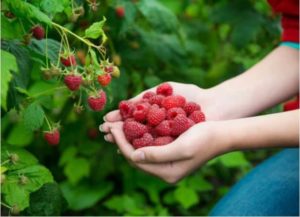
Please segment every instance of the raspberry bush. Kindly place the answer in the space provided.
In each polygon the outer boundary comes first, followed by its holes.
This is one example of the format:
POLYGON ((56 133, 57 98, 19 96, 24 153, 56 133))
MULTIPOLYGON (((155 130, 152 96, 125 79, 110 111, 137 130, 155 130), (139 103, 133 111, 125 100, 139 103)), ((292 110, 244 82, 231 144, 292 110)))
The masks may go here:
POLYGON ((2 0, 1 5, 1 207, 4 214, 23 215, 206 215, 214 204, 237 179, 268 154, 264 151, 253 153, 236 152, 214 159, 197 172, 175 185, 168 185, 131 167, 117 151, 115 146, 105 142, 98 130, 105 113, 119 107, 125 120, 124 131, 134 147, 138 148, 147 145, 167 145, 192 125, 205 120, 205 111, 201 111, 201 106, 174 94, 171 87, 165 81, 175 81, 195 84, 205 88, 210 87, 241 72, 256 62, 276 45, 279 39, 278 18, 272 14, 265 2, 246 0, 242 1, 128 0, 2 0), (134 104, 127 100, 144 90, 162 83, 155 92, 145 92, 142 101, 134 104), (240 14, 248 14, 245 20, 240 14))

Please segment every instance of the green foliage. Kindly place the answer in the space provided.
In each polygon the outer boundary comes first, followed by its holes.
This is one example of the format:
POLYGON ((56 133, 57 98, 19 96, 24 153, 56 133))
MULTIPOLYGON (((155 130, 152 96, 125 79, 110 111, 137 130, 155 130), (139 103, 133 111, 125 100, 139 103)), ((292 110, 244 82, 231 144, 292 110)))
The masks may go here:
MULTIPOLYGON (((215 158, 194 173, 175 185, 169 185, 130 166, 123 157, 117 154, 116 147, 105 142, 102 135, 90 136, 90 130, 96 130, 102 122, 103 115, 109 111, 116 109, 119 101, 133 96, 164 81, 170 80, 199 85, 204 88, 208 88, 239 74, 254 64, 276 46, 279 41, 278 18, 273 16, 266 1, 236 0, 205 1, 169 0, 109 1, 99 0, 98 12, 87 1, 53 0, 4 0, 1 5, 3 11, 12 11, 16 18, 9 18, 1 13, 1 100, 2 104, 1 125, 2 143, 1 152, 1 177, 5 175, 1 196, 4 203, 11 207, 15 206, 25 215, 152 215, 172 216, 177 215, 207 215, 217 200, 221 198, 235 182, 256 164, 274 152, 234 152, 215 158), (84 46, 83 40, 88 43, 98 42, 106 46, 107 58, 119 65, 121 72, 120 78, 114 78, 109 86, 104 88, 108 97, 108 103, 104 112, 94 113, 87 107, 85 90, 86 86, 76 93, 70 92, 63 84, 63 75, 46 79, 43 70, 55 66, 59 66, 59 55, 68 48, 62 45, 61 31, 55 23, 77 35, 85 37, 80 40, 72 35, 67 35, 71 52, 81 51, 87 55, 83 58, 86 64, 80 64, 77 57, 79 74, 86 65, 95 70, 97 75, 103 74, 100 64, 103 53, 99 55, 98 49, 84 46), (45 119, 45 114, 49 119, 51 124, 61 122, 61 140, 58 147, 49 147, 43 138, 43 131, 48 129, 45 119), (26 41, 33 24, 43 25, 47 33, 47 38, 41 40, 31 39, 26 41), (125 17, 119 19, 114 12, 117 5, 125 8, 125 17), (80 115, 74 112, 74 106, 80 101, 84 109, 80 115), (11 154, 17 154, 19 158, 15 164, 11 160, 11 154), (72 13, 81 6, 85 13, 79 14, 72 13), (20 184, 21 177, 25 178, 26 184, 20 184)), ((8 215, 8 209, 2 208, 8 215)))

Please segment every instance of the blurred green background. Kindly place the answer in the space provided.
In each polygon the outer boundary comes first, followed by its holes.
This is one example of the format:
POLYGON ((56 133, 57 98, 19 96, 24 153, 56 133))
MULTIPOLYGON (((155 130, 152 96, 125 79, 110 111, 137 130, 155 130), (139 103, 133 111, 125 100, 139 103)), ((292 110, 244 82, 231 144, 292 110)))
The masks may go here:
MULTIPOLYGON (((33 0, 27 1, 58 23, 81 35, 88 26, 105 16, 107 20, 104 29, 109 39, 107 46, 108 55, 118 64, 121 70, 121 78, 113 79, 112 83, 106 90, 110 101, 102 113, 95 113, 86 108, 80 116, 74 112, 73 105, 76 99, 70 98, 70 91, 58 90, 46 95, 42 95, 33 102, 27 100, 24 90, 36 95, 57 86, 57 80, 43 80, 40 68, 43 64, 45 40, 38 41, 33 39, 27 46, 20 46, 18 42, 23 40, 24 30, 28 31, 32 23, 18 18, 10 20, 2 12, 1 41, 2 49, 17 57, 9 64, 13 72, 10 82, 1 75, 3 84, 8 86, 7 109, 1 108, 2 163, 7 157, 7 153, 18 153, 23 160, 24 167, 37 163, 35 157, 43 167, 35 170, 14 172, 2 172, 7 178, 3 181, 1 198, 5 204, 22 208, 21 214, 26 215, 195 215, 207 215, 216 202, 244 175, 254 166, 277 150, 236 152, 216 158, 176 185, 169 185, 130 166, 122 156, 117 154, 115 145, 105 142, 102 135, 97 130, 104 114, 116 108, 120 100, 127 99, 146 89, 165 81, 175 81, 195 84, 203 88, 209 88, 243 72, 257 62, 275 47, 280 41, 279 17, 274 15, 266 1, 242 0, 176 0, 100 0, 97 12, 90 9, 88 1, 78 0, 72 3, 84 7, 85 13, 76 20, 72 19, 72 9, 68 0, 33 0), (42 129, 30 131, 24 122, 24 112, 30 103, 37 103, 52 121, 62 121, 61 141, 58 147, 48 147, 42 136, 42 129), (30 187, 9 184, 23 174, 31 174, 35 185, 30 187), (125 8, 125 15, 122 19, 116 16, 115 9, 118 5, 125 8)), ((56 32, 49 28, 48 33, 49 56, 55 59, 59 46, 59 38, 56 32)), ((85 49, 82 44, 70 37, 71 45, 75 52, 85 49)), ((7 214, 10 210, 2 205, 2 211, 7 214)), ((280 111, 278 106, 266 112, 280 111)))

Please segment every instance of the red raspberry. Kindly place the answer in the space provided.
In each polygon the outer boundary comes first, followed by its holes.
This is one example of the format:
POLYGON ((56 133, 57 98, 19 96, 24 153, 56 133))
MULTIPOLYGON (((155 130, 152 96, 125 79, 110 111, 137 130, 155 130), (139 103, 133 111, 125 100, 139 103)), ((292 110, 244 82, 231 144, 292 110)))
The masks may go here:
POLYGON ((185 115, 181 114, 180 114, 176 116, 173 121, 174 121, 172 125, 172 130, 171 135, 174 136, 178 136, 184 132, 190 127, 190 123, 188 119, 185 115))
POLYGON ((100 75, 98 76, 98 80, 99 84, 103 86, 104 87, 110 84, 111 80, 111 75, 107 73, 106 74, 100 75))
POLYGON ((108 73, 112 73, 114 69, 114 67, 112 66, 106 66, 104 69, 105 72, 108 73))
POLYGON ((88 97, 88 103, 90 108, 95 111, 99 111, 103 110, 107 100, 106 98, 106 94, 103 90, 101 91, 96 95, 98 96, 94 96, 92 95, 88 97))
POLYGON ((154 140, 152 144, 154 146, 160 146, 168 144, 174 141, 174 138, 170 136, 165 136, 163 137, 159 137, 155 139, 154 140))
POLYGON ((125 11, 124 7, 120 6, 119 6, 115 8, 115 10, 117 17, 122 18, 125 16, 125 11))
POLYGON ((141 148, 147 146, 151 145, 153 141, 153 138, 151 134, 149 133, 145 133, 141 138, 135 139, 133 140, 132 144, 135 149, 141 148))
POLYGON ((45 31, 43 27, 39 25, 34 26, 31 30, 32 36, 38 40, 40 40, 44 38, 45 36, 45 31))
POLYGON ((144 93, 142 98, 145 99, 149 99, 157 94, 153 93, 155 92, 149 91, 145 93, 144 93))
POLYGON ((147 126, 135 121, 125 121, 123 126, 123 130, 126 137, 129 142, 130 142, 134 139, 140 138, 141 137, 146 133, 148 133, 148 129, 147 126))
POLYGON ((191 127, 196 124, 195 123, 193 120, 189 119, 188 118, 189 126, 190 127, 191 127))
POLYGON ((155 128, 156 133, 160 136, 169 136, 171 135, 172 127, 172 122, 174 121, 169 120, 166 120, 162 121, 159 125, 158 124, 155 128))
POLYGON ((89 139, 94 140, 98 137, 99 133, 99 130, 96 128, 92 128, 88 129, 88 130, 87 134, 89 139))
POLYGON ((295 101, 290 101, 285 103, 283 107, 284 112, 285 111, 289 111, 297 109, 299 109, 299 100, 293 100, 295 101))
POLYGON ((200 106, 196 103, 192 102, 187 102, 183 108, 184 110, 187 114, 188 115, 189 115, 195 111, 201 110, 200 106))
POLYGON ((193 123, 198 123, 206 121, 205 120, 205 116, 203 112, 199 111, 195 111, 188 117, 193 121, 195 122, 193 123))
POLYGON ((134 106, 132 102, 126 101, 124 100, 119 103, 119 107, 120 113, 122 117, 124 120, 128 118, 132 117, 133 109, 134 111, 134 106))
POLYGON ((82 76, 80 75, 69 74, 64 77, 64 82, 68 88, 69 89, 72 91, 75 91, 79 89, 82 82, 82 76))
POLYGON ((133 112, 133 116, 135 120, 141 122, 145 121, 150 107, 150 104, 148 103, 140 103, 136 105, 134 110, 133 112))
POLYGON ((182 114, 186 116, 186 112, 181 108, 179 107, 175 107, 170 109, 167 111, 167 119, 174 119, 178 114, 182 114))
POLYGON ((155 95, 149 99, 149 103, 153 105, 154 104, 158 104, 156 105, 161 106, 161 104, 164 98, 164 96, 160 95, 155 95))
POLYGON ((63 65, 67 67, 72 66, 70 65, 76 66, 76 61, 75 56, 71 54, 72 55, 70 55, 67 57, 60 57, 60 60, 63 65))
POLYGON ((170 84, 167 83, 163 83, 157 87, 156 92, 158 94, 165 95, 163 96, 168 96, 172 95, 173 91, 173 89, 170 84))
POLYGON ((50 131, 48 131, 44 132, 44 138, 47 142, 50 146, 51 145, 55 146, 59 144, 60 138, 60 133, 56 127, 55 129, 53 129, 50 131))
POLYGON ((175 107, 184 107, 186 101, 184 97, 179 95, 175 95, 173 96, 169 96, 163 99, 161 105, 168 110, 175 107))
POLYGON ((157 108, 156 106, 152 106, 149 110, 148 114, 147 115, 147 120, 149 124, 155 126, 162 122, 165 118, 166 117, 166 113, 164 109, 162 108, 157 108))

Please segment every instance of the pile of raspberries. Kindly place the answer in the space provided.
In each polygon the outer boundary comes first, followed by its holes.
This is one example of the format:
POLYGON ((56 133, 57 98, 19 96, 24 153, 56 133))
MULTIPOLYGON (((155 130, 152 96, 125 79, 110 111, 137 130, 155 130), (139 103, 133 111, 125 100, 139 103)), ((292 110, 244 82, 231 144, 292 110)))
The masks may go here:
POLYGON ((195 124, 205 121, 205 116, 198 104, 194 102, 187 102, 184 96, 178 95, 173 95, 173 87, 168 83, 163 83, 157 87, 156 92, 150 91, 146 92, 143 96, 142 99, 136 102, 128 101, 121 101, 119 104, 119 111, 124 121, 123 130, 127 140, 132 144, 135 149, 147 146, 159 146, 168 144, 175 140, 179 136, 195 124))

